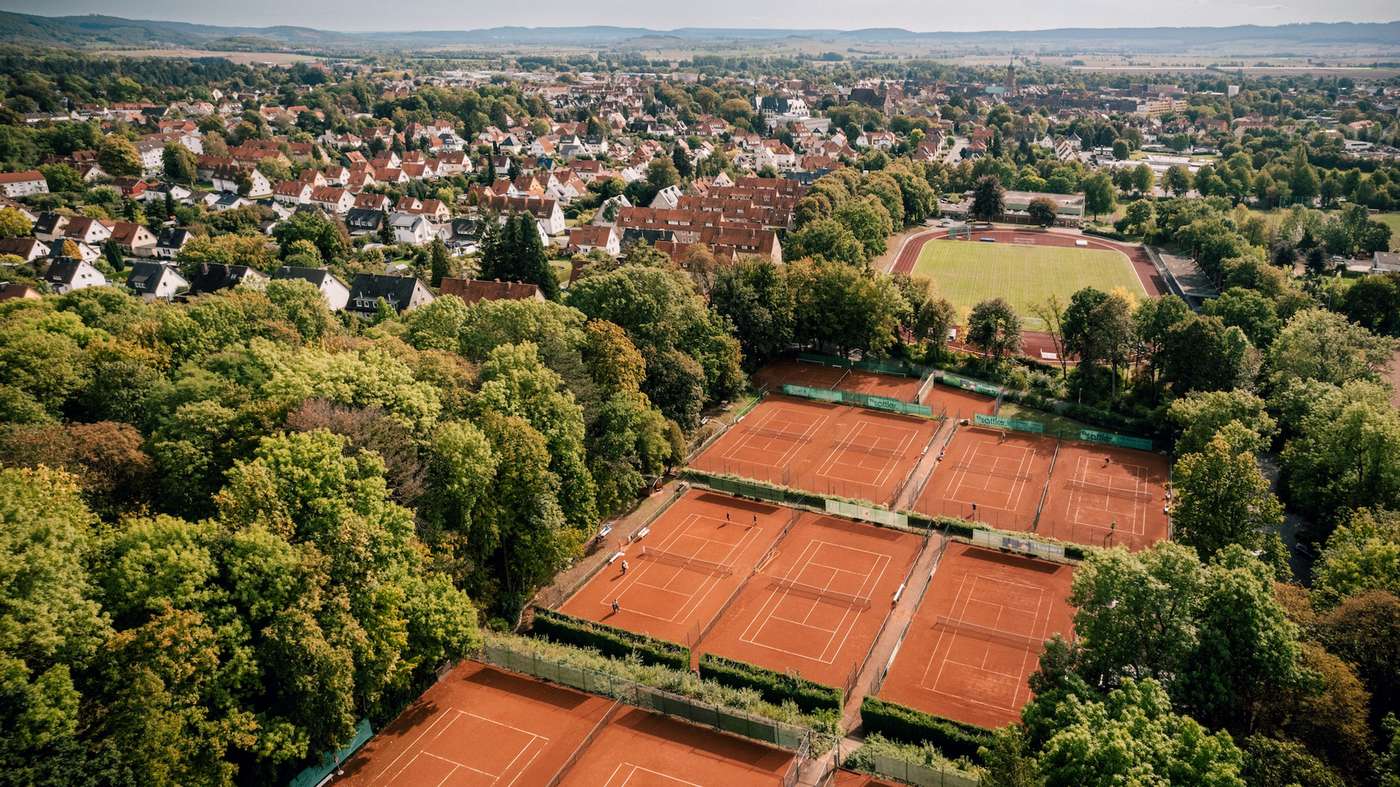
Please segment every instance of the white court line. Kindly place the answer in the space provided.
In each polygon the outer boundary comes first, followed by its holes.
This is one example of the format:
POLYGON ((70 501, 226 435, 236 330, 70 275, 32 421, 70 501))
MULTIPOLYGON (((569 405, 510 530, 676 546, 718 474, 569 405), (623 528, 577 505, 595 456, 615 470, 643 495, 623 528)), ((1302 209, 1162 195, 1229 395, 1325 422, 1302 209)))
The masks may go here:
MULTIPOLYGON (((742 642, 822 663, 832 663, 848 641, 859 618, 860 610, 853 607, 845 607, 834 629, 817 628, 803 622, 807 627, 830 632, 827 640, 816 656, 800 653, 759 641, 762 632, 773 618, 781 603, 791 597, 791 590, 783 589, 770 594, 738 639, 742 642), (846 631, 833 653, 827 655, 843 627, 846 631)), ((807 568, 812 565, 811 553, 825 546, 850 552, 858 552, 873 556, 877 559, 860 584, 857 596, 868 596, 878 584, 892 560, 890 555, 813 538, 804 548, 801 558, 791 566, 782 579, 798 581, 807 568)), ((804 598, 811 603, 808 618, 819 602, 804 598)))
POLYGON ((529 767, 542 749, 548 746, 549 738, 519 727, 457 708, 449 708, 457 715, 452 715, 445 712, 439 715, 413 739, 409 746, 391 761, 375 778, 376 782, 385 781, 384 776, 405 756, 411 753, 415 755, 387 781, 391 782, 404 772, 421 753, 454 765, 484 774, 498 781, 504 774, 498 775, 428 752, 420 746, 420 741, 436 727, 442 727, 430 740, 435 741, 456 721, 464 715, 529 736, 529 740, 520 748, 507 766, 512 765, 526 749, 539 742, 544 742, 527 763, 509 784, 513 784, 520 774, 529 767))
POLYGON ((969 483, 968 476, 974 468, 973 460, 982 459, 981 448, 985 445, 979 442, 974 444, 963 453, 959 469, 950 480, 948 500, 966 505, 976 504, 982 507, 1013 512, 1019 510, 1021 500, 1030 482, 1018 476, 1030 475, 1038 450, 1030 446, 1013 446, 1022 449, 1019 457, 988 455, 992 460, 991 472, 996 472, 1001 461, 1017 461, 1017 467, 1012 487, 1004 493, 1006 498, 1004 506, 966 499, 961 492, 965 488, 990 493, 991 474, 980 467, 981 486, 969 483))
MULTIPOLYGON (((858 438, 864 439, 865 428, 870 424, 867 420, 856 421, 856 427, 847 435, 829 452, 825 461, 817 470, 817 474, 848 483, 872 485, 878 487, 884 485, 897 465, 908 452, 910 445, 918 435, 917 428, 901 429, 902 437, 892 439, 886 435, 876 435, 871 445, 882 450, 894 450, 899 455, 890 457, 880 457, 866 453, 855 447, 858 438), (882 462, 874 481, 852 478, 837 474, 836 462, 839 455, 847 452, 861 453, 873 459, 880 458, 882 462), (884 449, 879 442, 887 439, 897 440, 897 447, 893 449, 884 449)), ((860 469, 877 469, 867 468, 860 464, 860 469)), ((877 426, 885 427, 890 425, 881 424, 877 426)), ((850 463, 843 462, 842 467, 850 463)))
MULTIPOLYGON (((918 685, 923 690, 956 698, 961 701, 1001 710, 1016 710, 1018 697, 1028 689, 1022 676, 1026 674, 1026 660, 1033 657, 1038 659, 1039 651, 1032 652, 1028 649, 1022 657, 1021 672, 1015 675, 987 668, 987 660, 991 653, 990 643, 983 643, 982 664, 972 664, 953 657, 953 644, 959 633, 944 626, 939 632, 918 685), (965 695, 942 691, 938 687, 949 664, 968 670, 975 670, 1009 679, 1018 683, 1012 692, 1010 705, 1001 705, 965 695), (949 639, 949 648, 940 661, 937 674, 931 686, 927 680, 935 659, 942 650, 944 641, 949 639)), ((1036 627, 1043 633, 1048 627, 1049 610, 1042 616, 1046 595, 1045 588, 998 576, 966 573, 961 576, 950 611, 957 611, 956 621, 965 621, 968 608, 973 602, 998 608, 997 623, 1001 620, 1002 612, 1009 609, 1021 613, 1031 612, 1036 627), (1035 609, 1018 609, 1009 605, 982 599, 977 591, 978 581, 1031 589, 1037 592, 1035 609), (958 609, 959 599, 963 608, 958 609)))
MULTIPOLYGON (((1090 464, 1095 461, 1093 457, 1080 455, 1077 460, 1072 482, 1083 484, 1090 483, 1089 476, 1103 476, 1109 479, 1108 491, 1094 492, 1075 486, 1071 486, 1066 508, 1066 516, 1074 525, 1108 531, 1113 530, 1110 526, 1083 520, 1083 511, 1098 511, 1116 518, 1120 513, 1108 507, 1113 488, 1113 477, 1106 474, 1091 472, 1090 464), (1104 502, 1102 507, 1094 506, 1090 494, 1101 495, 1104 502)), ((1124 513, 1129 519, 1131 529, 1119 527, 1118 530, 1137 536, 1146 536, 1147 513, 1150 502, 1135 498, 1130 500, 1133 506, 1131 514, 1124 513)), ((1135 478, 1135 494, 1146 493, 1149 469, 1145 466, 1131 463, 1116 463, 1120 466, 1130 469, 1135 478)), ((1103 487, 1102 483, 1095 481, 1096 485, 1103 487)))
MULTIPOLYGON (((759 448, 752 440, 760 437, 769 442, 778 439, 790 439, 792 443, 772 465, 777 466, 785 466, 790 464, 797 451, 813 439, 815 435, 825 424, 828 419, 827 413, 820 413, 816 419, 804 427, 800 435, 791 433, 784 429, 774 429, 784 433, 787 438, 776 438, 740 428, 740 437, 722 455, 725 459, 753 464, 764 464, 734 457, 740 448, 752 448, 763 454, 772 453, 768 448, 759 448)), ((787 415, 789 411, 785 409, 774 409, 760 422, 753 425, 754 429, 774 428, 770 425, 779 420, 779 416, 787 415)), ((799 411, 791 411, 800 416, 807 415, 799 411)), ((793 422, 783 418, 784 425, 793 422)), ((799 423, 804 419, 798 418, 795 422, 799 423)))
POLYGON ((624 787, 631 782, 632 777, 636 775, 638 771, 643 771, 681 785, 689 785, 693 787, 703 787, 699 783, 692 782, 630 762, 624 762, 615 767, 605 783, 606 787, 613 787, 614 780, 622 768, 627 768, 631 769, 623 780, 616 785, 616 787, 624 787))
MULTIPOLYGON (((652 561, 639 561, 640 565, 629 572, 611 598, 600 599, 599 603, 605 607, 610 607, 613 599, 624 599, 628 591, 637 586, 647 587, 687 599, 668 618, 652 614, 630 606, 627 612, 669 623, 676 623, 693 613, 725 578, 705 571, 705 577, 685 594, 671 589, 671 585, 683 575, 684 568, 652 561), (642 580, 651 572, 660 570, 664 566, 672 571, 663 586, 642 580)), ((727 547, 727 551, 719 563, 730 564, 758 535, 759 527, 748 527, 738 541, 730 543, 713 539, 701 534, 691 532, 691 528, 699 521, 722 522, 717 518, 697 512, 690 512, 678 527, 658 547, 669 551, 682 537, 727 547)), ((690 553, 692 557, 698 557, 698 551, 690 553)))

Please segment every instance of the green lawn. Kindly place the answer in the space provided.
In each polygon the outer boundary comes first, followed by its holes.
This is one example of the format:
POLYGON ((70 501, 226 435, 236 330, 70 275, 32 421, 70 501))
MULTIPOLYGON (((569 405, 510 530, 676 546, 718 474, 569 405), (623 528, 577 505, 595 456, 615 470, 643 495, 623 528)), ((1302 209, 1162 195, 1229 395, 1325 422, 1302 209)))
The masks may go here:
POLYGON ((1400 251, 1400 212, 1390 212, 1388 213, 1380 213, 1372 216, 1373 219, 1383 222, 1391 228, 1390 251, 1400 251))
POLYGON ((1091 286, 1108 292, 1120 287, 1140 300, 1147 296, 1129 260, 1122 254, 1110 250, 1070 247, 1033 246, 1002 242, 957 241, 935 240, 924 245, 913 274, 932 278, 939 293, 964 310, 969 310, 980 301, 996 297, 1005 298, 1022 317, 1025 329, 1042 331, 1045 326, 1030 310, 1033 305, 1045 302, 1052 295, 1058 295, 1064 304, 1075 291, 1091 286))

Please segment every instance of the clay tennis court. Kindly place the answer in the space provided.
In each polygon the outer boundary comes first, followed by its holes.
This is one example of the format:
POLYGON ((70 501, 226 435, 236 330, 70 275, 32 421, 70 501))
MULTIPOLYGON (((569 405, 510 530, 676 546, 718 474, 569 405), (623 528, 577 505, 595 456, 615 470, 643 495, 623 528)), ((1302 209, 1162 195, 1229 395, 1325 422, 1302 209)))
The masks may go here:
POLYGON ((889 505, 905 483, 939 426, 937 421, 779 395, 768 397, 704 451, 691 465, 702 471, 726 474, 819 493, 889 505))
POLYGON ((920 386, 919 378, 877 373, 856 369, 847 369, 811 362, 787 359, 770 363, 755 373, 754 379, 774 392, 780 391, 783 384, 789 384, 836 390, 854 391, 896 399, 906 402, 914 402, 920 386))
POLYGON ((992 397, 985 396, 940 383, 935 383, 925 393, 920 402, 931 407, 935 415, 945 413, 947 418, 956 420, 973 418, 978 413, 989 415, 993 414, 995 401, 992 397))
POLYGON ((1093 546, 1124 546, 1132 550, 1145 549, 1155 542, 1168 539, 1170 526, 1166 506, 1165 491, 1169 476, 1169 461, 1159 454, 1094 444, 1065 441, 1061 445, 1037 529, 1041 535, 1093 546))
POLYGON ((561 784, 592 787, 685 787, 781 784, 794 757, 793 753, 703 729, 694 725, 633 708, 626 708, 620 711, 567 772, 561 784))
POLYGON ((955 517, 983 522, 1000 530, 1029 531, 1034 524, 1036 511, 1050 476, 1055 441, 1049 438, 972 426, 959 426, 913 508, 920 513, 955 517))
POLYGON ((1071 566, 1011 555, 958 542, 949 543, 878 695, 884 699, 951 719, 990 728, 1017 721, 1022 707, 1032 696, 1026 681, 1037 667, 1044 640, 1056 633, 1071 633, 1073 611, 1067 601, 1073 570, 1071 566))
POLYGON ((702 651, 781 671, 794 671, 811 680, 831 686, 841 687, 852 671, 864 661, 891 608, 894 594, 904 581, 925 540, 920 535, 812 513, 803 513, 773 555, 746 584, 715 627, 699 643, 702 651))
POLYGON ((625 556, 599 572, 560 608, 564 613, 601 622, 638 633, 688 645, 711 622, 796 514, 795 510, 695 489, 686 493, 649 525, 647 534, 626 547, 625 556), (621 610, 615 614, 610 607, 615 599, 621 610), (621 573, 623 559, 629 564, 627 574, 621 573))
POLYGON ((463 662, 426 692, 389 725, 377 734, 344 766, 345 776, 338 778, 335 784, 410 787, 425 785, 537 785, 549 783, 605 716, 613 701, 502 672, 475 662, 463 662))

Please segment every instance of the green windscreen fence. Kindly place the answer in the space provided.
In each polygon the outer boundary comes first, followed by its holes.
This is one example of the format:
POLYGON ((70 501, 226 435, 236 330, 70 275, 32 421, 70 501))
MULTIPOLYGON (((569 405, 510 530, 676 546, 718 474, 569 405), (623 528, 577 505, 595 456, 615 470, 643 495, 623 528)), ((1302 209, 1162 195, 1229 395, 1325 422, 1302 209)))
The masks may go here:
POLYGON ((1000 387, 943 371, 939 376, 941 382, 948 385, 988 396, 997 397, 1001 392, 1000 387))
POLYGON ((343 747, 335 752, 324 754, 318 764, 306 768, 289 782, 289 787, 315 787, 331 777, 338 770, 340 765, 347 760, 372 737, 371 725, 367 719, 361 719, 356 726, 354 737, 343 747))
POLYGON ((708 473, 691 468, 686 468, 680 472, 682 477, 689 481, 705 486, 713 490, 735 496, 793 506, 821 507, 825 498, 819 495, 772 485, 747 479, 708 473))
POLYGON ((1077 436, 1079 440, 1104 444, 1136 450, 1151 451, 1154 443, 1149 439, 1118 434, 1105 431, 1090 429, 1079 429, 1077 436))
POLYGON ((867 358, 855 361, 820 353, 802 352, 797 355, 798 360, 805 362, 840 368, 856 369, 876 373, 921 378, 927 373, 924 368, 906 360, 894 359, 867 358))
POLYGON ((901 401, 897 399, 869 394, 861 392, 836 390, 788 384, 784 384, 781 389, 783 394, 814 400, 845 404, 904 415, 929 418, 933 416, 932 410, 929 406, 901 401))
POLYGON ((974 417, 974 421, 977 425, 1035 434, 1045 434, 1045 424, 1038 421, 1018 419, 987 415, 978 413, 974 417))

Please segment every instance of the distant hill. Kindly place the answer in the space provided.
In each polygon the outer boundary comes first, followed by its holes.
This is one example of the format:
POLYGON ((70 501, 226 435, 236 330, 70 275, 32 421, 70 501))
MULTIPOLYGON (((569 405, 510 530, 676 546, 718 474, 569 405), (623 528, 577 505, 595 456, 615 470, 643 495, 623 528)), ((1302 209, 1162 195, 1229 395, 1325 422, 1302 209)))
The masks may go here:
POLYGON ((1299 54, 1348 47, 1377 52, 1400 51, 1400 23, 1314 23, 1272 26, 1117 28, 1068 28, 1032 31, 914 32, 896 28, 837 30, 686 28, 670 30, 609 26, 551 27, 500 27, 474 30, 349 33, 290 26, 262 27, 228 27, 168 21, 133 20, 101 15, 52 17, 0 11, 0 43, 83 47, 175 47, 231 48, 229 41, 253 40, 289 50, 332 52, 367 50, 473 47, 568 47, 629 49, 654 48, 658 45, 695 46, 728 42, 736 44, 818 42, 839 46, 875 45, 880 46, 1032 51, 1106 51, 1156 53, 1212 52, 1218 55, 1271 52, 1299 54))

